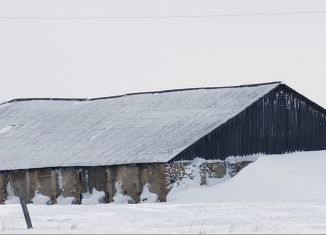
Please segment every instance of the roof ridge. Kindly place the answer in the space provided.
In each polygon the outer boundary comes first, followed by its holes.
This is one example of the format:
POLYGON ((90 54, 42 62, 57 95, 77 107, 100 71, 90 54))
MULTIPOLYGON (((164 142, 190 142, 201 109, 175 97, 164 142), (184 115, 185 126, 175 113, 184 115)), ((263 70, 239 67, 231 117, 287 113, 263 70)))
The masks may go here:
POLYGON ((17 98, 7 101, 0 103, 0 105, 21 101, 32 101, 36 100, 53 101, 91 101, 105 99, 116 98, 133 95, 149 94, 162 93, 176 92, 180 91, 197 90, 223 89, 228 88, 234 88, 251 87, 267 85, 276 84, 282 84, 282 81, 275 81, 273 82, 257 83, 241 85, 228 86, 212 87, 197 87, 189 88, 169 89, 165 90, 147 91, 141 92, 129 93, 118 95, 109 96, 92 98, 17 98))

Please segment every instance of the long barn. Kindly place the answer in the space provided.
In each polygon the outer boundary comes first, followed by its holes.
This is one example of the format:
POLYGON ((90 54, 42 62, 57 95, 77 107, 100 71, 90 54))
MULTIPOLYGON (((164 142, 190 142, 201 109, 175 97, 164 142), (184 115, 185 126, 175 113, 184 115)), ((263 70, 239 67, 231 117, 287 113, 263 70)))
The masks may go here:
MULTIPOLYGON (((105 192, 104 201, 111 202, 117 192, 131 197, 138 203, 143 189, 146 184, 152 193, 156 193, 161 201, 165 201, 168 192, 173 184, 186 175, 185 168, 196 158, 207 160, 200 166, 204 184, 207 177, 222 177, 227 173, 225 159, 230 156, 244 156, 256 154, 276 154, 288 152, 322 150, 326 149, 326 112, 323 108, 281 82, 268 83, 228 87, 197 88, 138 93, 91 99, 49 99, 45 98, 27 99, 15 99, 0 105, 0 202, 4 202, 12 190, 15 195, 23 191, 23 196, 28 202, 38 192, 49 197, 52 204, 59 196, 75 198, 74 203, 82 203, 82 192, 90 192, 94 189, 105 192)), ((243 165, 232 166, 239 170, 243 165)))

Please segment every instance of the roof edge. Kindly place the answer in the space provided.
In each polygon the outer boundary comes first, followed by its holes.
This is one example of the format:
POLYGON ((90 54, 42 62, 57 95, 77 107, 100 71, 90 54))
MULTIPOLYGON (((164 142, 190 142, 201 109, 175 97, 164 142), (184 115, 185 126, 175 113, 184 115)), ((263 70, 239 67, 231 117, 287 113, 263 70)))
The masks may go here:
POLYGON ((134 95, 149 94, 156 94, 174 92, 182 91, 195 90, 199 90, 204 89, 202 90, 218 89, 233 88, 252 87, 265 85, 276 84, 283 84, 283 82, 279 81, 273 81, 275 82, 257 83, 241 85, 228 86, 212 87, 200 87, 190 88, 170 89, 166 90, 148 91, 142 92, 128 93, 120 95, 116 95, 103 97, 89 98, 19 98, 11 99, 11 100, 0 103, 0 105, 7 104, 5 103, 10 103, 22 101, 34 101, 38 100, 51 101, 89 101, 106 99, 117 98, 121 97, 134 95))
POLYGON ((326 109, 322 106, 317 103, 316 102, 309 98, 297 91, 285 84, 281 84, 282 86, 283 87, 284 87, 289 90, 293 93, 300 97, 312 106, 318 110, 324 113, 325 115, 326 113, 326 109))

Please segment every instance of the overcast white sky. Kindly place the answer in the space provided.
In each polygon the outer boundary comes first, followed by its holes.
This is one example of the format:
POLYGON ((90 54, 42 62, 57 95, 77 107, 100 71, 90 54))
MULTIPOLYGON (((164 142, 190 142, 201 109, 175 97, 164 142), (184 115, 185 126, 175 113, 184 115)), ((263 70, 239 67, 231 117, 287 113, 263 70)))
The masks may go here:
MULTIPOLYGON (((134 19, 42 19, 0 18, 0 100, 22 97, 97 97, 132 92, 192 87, 233 85, 281 80, 326 108, 326 13, 322 14, 302 14, 201 18, 134 19)), ((326 11, 326 1, 300 0, 161 0, 0 0, 0 17, 34 17, 147 16, 232 14, 289 12, 304 11, 326 11)))

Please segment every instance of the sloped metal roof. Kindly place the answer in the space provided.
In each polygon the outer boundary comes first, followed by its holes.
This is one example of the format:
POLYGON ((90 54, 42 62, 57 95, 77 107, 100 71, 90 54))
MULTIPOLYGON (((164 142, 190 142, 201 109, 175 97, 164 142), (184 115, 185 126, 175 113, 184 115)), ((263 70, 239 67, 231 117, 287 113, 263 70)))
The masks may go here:
POLYGON ((26 169, 33 168, 77 166, 94 166, 139 163, 167 162, 193 143, 242 111, 247 107, 276 87, 280 83, 271 83, 262 85, 208 89, 195 89, 125 95, 117 97, 89 100, 25 100, 10 102, 0 105, 0 170, 26 169))

